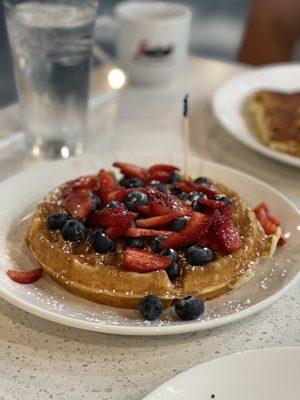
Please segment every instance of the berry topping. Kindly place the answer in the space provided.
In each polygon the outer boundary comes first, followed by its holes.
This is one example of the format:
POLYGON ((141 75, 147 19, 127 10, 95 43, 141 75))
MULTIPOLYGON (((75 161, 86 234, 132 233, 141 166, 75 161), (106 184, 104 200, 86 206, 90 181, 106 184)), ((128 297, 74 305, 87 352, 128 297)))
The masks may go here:
POLYGON ((74 180, 67 182, 67 193, 69 194, 73 192, 84 191, 90 191, 92 190, 96 187, 97 181, 94 177, 90 176, 83 176, 74 180))
POLYGON ((61 229, 66 222, 70 219, 70 215, 66 212, 62 212, 64 211, 51 215, 53 216, 48 217, 47 222, 46 220, 47 227, 51 230, 56 230, 61 229))
POLYGON ((162 242, 167 238, 163 236, 157 236, 157 237, 151 240, 149 244, 153 252, 158 253, 160 251, 160 247, 159 247, 162 242))
POLYGON ((32 283, 36 281, 42 276, 43 270, 42 268, 39 268, 28 271, 8 270, 7 273, 8 277, 15 282, 22 284, 28 284, 32 283))
POLYGON ((172 262, 171 266, 166 269, 166 273, 167 273, 170 280, 174 280, 180 277, 181 273, 181 270, 179 264, 176 262, 172 262))
POLYGON ((205 215, 195 212, 194 212, 183 230, 170 236, 162 243, 160 245, 161 248, 175 248, 187 246, 195 243, 203 230, 207 227, 208 219, 205 215))
POLYGON ((176 302, 175 307, 175 312, 179 318, 186 321, 190 320, 194 320, 198 318, 200 315, 204 313, 204 303, 197 297, 193 296, 189 296, 176 302))
POLYGON ((105 206, 110 209, 111 209, 115 208, 119 206, 122 206, 125 210, 125 206, 122 202, 114 200, 110 202, 105 206))
POLYGON ((212 181, 209 178, 205 177, 199 177, 195 179, 194 182, 196 184, 201 184, 212 185, 212 181))
POLYGON ((166 249, 162 250, 159 254, 170 258, 173 262, 177 262, 178 260, 178 256, 177 252, 173 249, 166 249))
POLYGON ((210 228, 210 232, 214 237, 220 249, 223 254, 229 254, 235 252, 243 247, 243 242, 237 229, 234 225, 230 217, 226 215, 221 214, 217 209, 213 215, 210 228))
POLYGON ((141 249, 144 247, 144 243, 142 239, 138 238, 127 238, 126 240, 126 244, 127 246, 141 249))
POLYGON ((126 188, 134 188, 143 187, 144 185, 144 184, 140 179, 128 177, 124 177, 119 181, 120 185, 125 187, 126 188))
POLYGON ((139 311, 141 315, 142 315, 144 319, 151 321, 158 319, 161 315, 163 311, 163 306, 161 301, 157 296, 153 295, 146 295, 141 301, 139 305, 139 311))
POLYGON ((112 165, 120 169, 121 172, 127 177, 137 178, 138 179, 144 182, 147 174, 147 170, 143 168, 136 166, 132 164, 117 162, 116 162, 112 165))
POLYGON ((172 213, 176 211, 178 212, 182 212, 183 215, 190 215, 192 212, 191 206, 187 205, 177 197, 173 195, 159 192, 159 191, 153 188, 146 188, 147 193, 149 201, 149 209, 151 215, 163 215, 172 213))
POLYGON ((231 205, 231 200, 226 196, 222 194, 218 194, 213 197, 213 200, 219 201, 226 205, 231 205))
POLYGON ((112 253, 116 251, 117 245, 116 247, 116 242, 109 238, 101 229, 96 229, 93 233, 91 237, 91 243, 96 252, 101 253, 112 253))
POLYGON ((79 242, 84 240, 85 236, 85 226, 80 222, 76 220, 72 219, 66 222, 63 227, 61 231, 62 236, 64 240, 71 242, 79 242))
POLYGON ((94 214, 90 219, 90 224, 93 225, 116 226, 124 228, 124 233, 131 226, 131 222, 136 218, 137 214, 129 211, 125 209, 123 205, 120 205, 113 208, 105 207, 100 211, 94 214))
POLYGON ((94 207, 94 203, 92 198, 91 195, 86 192, 74 192, 64 199, 63 200, 61 205, 71 214, 73 218, 86 219, 87 216, 93 211, 94 207))
POLYGON ((152 188, 153 187, 159 191, 163 193, 168 193, 168 187, 167 189, 166 185, 162 184, 161 182, 156 180, 152 180, 149 184, 152 188))
POLYGON ((179 232, 184 229, 188 220, 188 217, 184 216, 184 217, 177 218, 168 225, 168 229, 173 230, 171 231, 179 232))
POLYGON ((160 226, 168 224, 182 214, 181 212, 175 212, 173 213, 149 218, 145 219, 140 219, 136 220, 136 223, 137 227, 141 227, 144 228, 160 226))
POLYGON ((127 208, 131 211, 137 211, 139 206, 147 206, 149 202, 148 199, 147 195, 143 193, 138 191, 134 191, 126 196, 124 201, 127 208))
POLYGON ((125 270, 137 272, 142 273, 168 268, 171 264, 171 260, 167 257, 158 255, 148 250, 142 250, 134 248, 128 247, 124 252, 123 267, 125 270))
POLYGON ((189 264, 193 266, 200 265, 204 265, 212 261, 214 256, 212 251, 209 248, 205 247, 201 247, 197 245, 194 245, 187 248, 185 254, 186 260, 189 264))

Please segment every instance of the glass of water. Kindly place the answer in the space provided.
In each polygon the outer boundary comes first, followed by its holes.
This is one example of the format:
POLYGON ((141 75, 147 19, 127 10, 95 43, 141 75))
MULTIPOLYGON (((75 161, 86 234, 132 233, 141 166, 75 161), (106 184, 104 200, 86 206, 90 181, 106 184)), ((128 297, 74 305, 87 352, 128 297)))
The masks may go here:
POLYGON ((25 132, 26 144, 33 156, 49 158, 61 157, 66 158, 74 154, 81 154, 87 130, 87 106, 89 87, 89 75, 92 50, 94 25, 97 13, 98 0, 4 0, 9 39, 13 56, 15 76, 16 80, 23 126, 25 132))

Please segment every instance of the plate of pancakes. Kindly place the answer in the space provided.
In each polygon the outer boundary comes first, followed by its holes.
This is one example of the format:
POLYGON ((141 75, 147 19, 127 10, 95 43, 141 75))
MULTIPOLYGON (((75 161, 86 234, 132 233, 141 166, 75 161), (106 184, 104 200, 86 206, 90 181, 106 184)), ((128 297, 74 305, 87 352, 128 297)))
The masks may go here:
MULTIPOLYGON (((159 262, 166 257, 152 254, 149 248, 136 251, 131 248, 127 264, 123 261, 127 251, 122 240, 118 240, 118 248, 114 256, 99 254, 86 241, 75 246, 62 238, 62 232, 49 232, 45 216, 58 203, 55 199, 65 183, 80 176, 97 176, 99 170, 112 170, 111 163, 116 160, 128 160, 132 163, 143 166, 144 172, 158 160, 162 164, 182 166, 183 160, 175 156, 153 157, 145 154, 134 156, 125 153, 116 155, 113 161, 110 156, 89 156, 60 161, 45 162, 30 168, 2 183, 0 200, 2 212, 0 219, 1 232, 0 249, 2 256, 0 262, 0 296, 21 309, 43 318, 66 325, 93 331, 131 335, 158 335, 175 334, 203 330, 223 325, 243 318, 261 310, 283 295, 299 277, 299 262, 300 214, 289 200, 268 185, 250 176, 219 164, 194 158, 190 159, 188 173, 194 177, 207 177, 230 198, 233 205, 233 221, 243 240, 243 247, 230 254, 215 256, 214 260, 206 265, 196 266, 187 265, 179 248, 181 271, 179 280, 172 281, 164 269, 141 273, 132 267, 132 258, 138 254, 147 257, 151 253, 152 260, 159 262), (288 243, 276 248, 278 234, 266 235, 252 210, 262 201, 269 205, 273 215, 282 220, 281 229, 288 243), (198 296, 205 306, 205 311, 194 320, 181 320, 173 306, 175 302, 190 295, 198 296), (138 311, 139 305, 144 296, 153 294, 160 298, 164 306, 163 314, 156 321, 145 320, 138 311), (7 275, 7 270, 27 271, 38 270, 41 266, 45 269, 42 278, 28 284, 17 283, 7 275)), ((145 229, 129 228, 132 236, 138 231, 145 233, 145 229)), ((172 232, 168 240, 175 245, 176 232, 172 232)), ((189 222, 202 213, 189 214, 189 222)), ((118 180, 122 177, 114 170, 118 180)))
POLYGON ((224 83, 215 93, 212 102, 214 113, 217 119, 230 135, 248 147, 264 155, 293 166, 300 167, 300 110, 299 106, 300 92, 300 64, 289 63, 275 65, 252 69, 251 71, 240 74, 224 83))

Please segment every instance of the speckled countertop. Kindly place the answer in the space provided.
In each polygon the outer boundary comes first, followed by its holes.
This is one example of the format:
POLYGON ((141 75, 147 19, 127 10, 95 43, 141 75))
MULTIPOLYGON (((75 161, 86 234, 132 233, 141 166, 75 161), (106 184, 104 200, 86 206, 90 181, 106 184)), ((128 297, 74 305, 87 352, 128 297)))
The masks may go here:
MULTIPOLYGON (((0 302, 0 400, 21 399, 65 399, 138 400, 166 380, 184 370, 205 361, 228 354, 246 350, 277 346, 300 346, 300 290, 299 286, 257 315, 224 327, 205 332, 163 337, 127 337, 93 333, 63 326, 43 320, 18 309, 2 300, 0 302)), ((228 77, 240 71, 241 67, 209 60, 190 58, 184 77, 173 86, 164 90, 128 88, 122 95, 105 104, 97 101, 99 112, 91 114, 90 152, 121 150, 127 146, 134 129, 140 124, 143 134, 133 140, 132 151, 137 150, 141 144, 154 152, 159 145, 175 152, 180 152, 181 143, 170 140, 171 136, 178 128, 177 110, 169 100, 164 107, 152 101, 159 96, 162 101, 175 96, 181 97, 185 91, 200 90, 202 99, 193 108, 197 107, 197 132, 192 119, 192 153, 241 169, 266 181, 282 191, 299 207, 300 203, 299 170, 267 159, 245 148, 225 134, 214 122, 209 112, 208 101, 215 88, 228 77), (143 108, 136 107, 142 97, 144 104, 143 108)), ((19 171, 31 163, 23 156, 19 143, 14 143, 8 151, 0 153, 0 180, 19 171)), ((0 111, 0 128, 12 121, 16 124, 16 106, 0 111)), ((101 86, 100 70, 93 75, 93 96, 101 86)))

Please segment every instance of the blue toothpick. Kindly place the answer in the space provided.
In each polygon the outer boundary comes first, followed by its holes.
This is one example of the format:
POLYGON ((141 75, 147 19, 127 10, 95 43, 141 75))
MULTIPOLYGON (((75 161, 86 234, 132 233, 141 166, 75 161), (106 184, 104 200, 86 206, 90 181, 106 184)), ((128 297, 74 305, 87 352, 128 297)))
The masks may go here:
POLYGON ((183 133, 184 153, 184 174, 186 179, 188 179, 188 168, 189 148, 189 117, 188 119, 189 106, 188 101, 189 95, 185 95, 183 101, 183 133))

